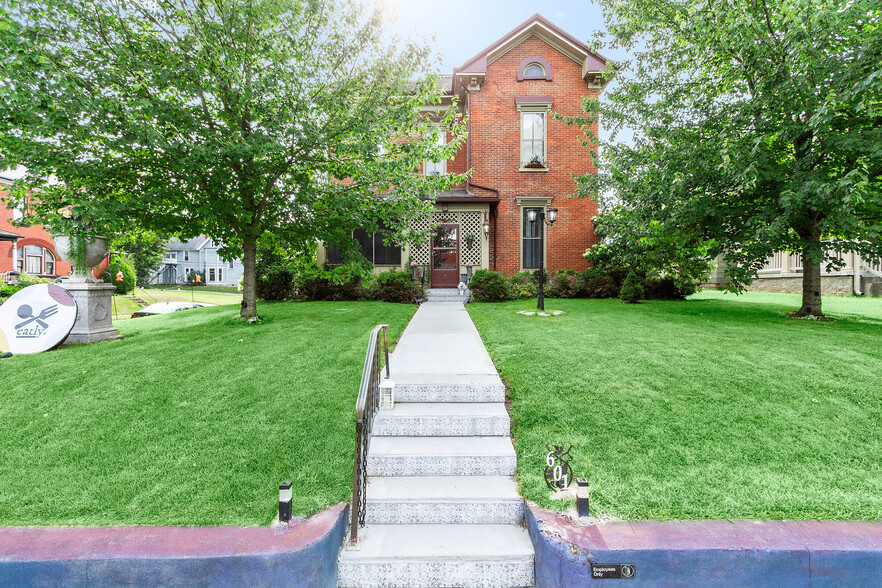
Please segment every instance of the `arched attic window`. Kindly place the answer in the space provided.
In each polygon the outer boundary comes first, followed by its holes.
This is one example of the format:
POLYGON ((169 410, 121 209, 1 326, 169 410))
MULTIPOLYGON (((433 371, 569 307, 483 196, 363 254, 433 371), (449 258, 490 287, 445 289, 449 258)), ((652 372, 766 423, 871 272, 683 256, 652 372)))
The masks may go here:
POLYGON ((552 74, 550 64, 544 59, 538 56, 533 56, 525 59, 521 62, 518 68, 518 81, 531 80, 541 80, 552 81, 552 74))

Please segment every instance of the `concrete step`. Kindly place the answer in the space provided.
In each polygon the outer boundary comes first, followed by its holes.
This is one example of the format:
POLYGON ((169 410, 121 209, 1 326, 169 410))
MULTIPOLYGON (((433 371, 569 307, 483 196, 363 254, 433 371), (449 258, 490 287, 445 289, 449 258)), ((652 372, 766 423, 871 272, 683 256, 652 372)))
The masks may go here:
POLYGON ((503 403, 460 403, 445 402, 441 403, 399 403, 391 410, 380 410, 373 425, 373 435, 378 436, 510 436, 510 423, 508 414, 503 403))
POLYGON ((400 373, 395 370, 399 367, 393 363, 392 379, 395 383, 395 403, 419 402, 423 403, 446 402, 477 402, 481 403, 496 402, 505 402, 505 386, 497 374, 464 374, 460 375, 442 374, 418 374, 406 372, 406 366, 400 366, 400 373))
POLYGON ((533 548, 526 530, 516 525, 470 525, 368 525, 359 531, 359 546, 357 550, 343 549, 338 562, 338 586, 345 588, 398 587, 454 587, 469 588, 534 587, 534 567, 533 548))
POLYGON ((524 514, 523 500, 518 493, 517 483, 507 476, 402 476, 398 477, 369 477, 366 495, 366 521, 370 524, 514 524, 522 521, 524 514))
POLYGON ((516 469, 516 456, 511 440, 507 437, 380 437, 371 438, 366 467, 368 476, 456 476, 489 475, 513 476, 516 469))

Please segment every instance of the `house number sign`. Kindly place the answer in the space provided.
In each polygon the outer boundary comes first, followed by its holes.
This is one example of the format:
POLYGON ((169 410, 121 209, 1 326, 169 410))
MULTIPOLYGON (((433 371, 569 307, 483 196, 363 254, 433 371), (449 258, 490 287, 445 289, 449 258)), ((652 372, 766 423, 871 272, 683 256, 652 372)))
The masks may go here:
POLYGON ((556 445, 552 445, 549 451, 546 456, 545 479, 547 486, 552 490, 564 489, 568 487, 572 478, 572 474, 569 463, 572 458, 570 454, 571 446, 565 452, 561 446, 556 445))

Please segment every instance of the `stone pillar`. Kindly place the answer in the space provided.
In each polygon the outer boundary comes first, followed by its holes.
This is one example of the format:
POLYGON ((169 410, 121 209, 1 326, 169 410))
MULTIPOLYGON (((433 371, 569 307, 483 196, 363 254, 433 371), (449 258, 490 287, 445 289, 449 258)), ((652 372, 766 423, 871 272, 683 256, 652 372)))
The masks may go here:
POLYGON ((112 325, 112 293, 115 289, 114 285, 102 283, 64 280, 60 285, 70 294, 77 306, 77 315, 73 328, 63 345, 94 343, 100 341, 120 339, 121 335, 112 325))

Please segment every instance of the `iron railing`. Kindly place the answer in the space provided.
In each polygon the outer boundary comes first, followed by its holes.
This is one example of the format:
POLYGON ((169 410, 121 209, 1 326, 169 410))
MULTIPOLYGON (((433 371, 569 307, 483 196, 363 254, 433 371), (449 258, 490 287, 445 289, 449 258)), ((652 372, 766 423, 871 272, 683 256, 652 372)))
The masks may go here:
POLYGON ((356 545, 358 540, 358 528, 365 526, 366 506, 366 464, 374 418, 379 406, 379 390, 382 374, 380 350, 382 346, 385 363, 386 378, 389 378, 390 372, 387 336, 388 325, 381 324, 376 326, 371 332, 366 355, 360 387, 356 403, 356 438, 353 489, 350 529, 350 545, 356 545))

